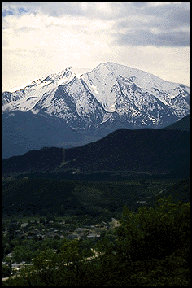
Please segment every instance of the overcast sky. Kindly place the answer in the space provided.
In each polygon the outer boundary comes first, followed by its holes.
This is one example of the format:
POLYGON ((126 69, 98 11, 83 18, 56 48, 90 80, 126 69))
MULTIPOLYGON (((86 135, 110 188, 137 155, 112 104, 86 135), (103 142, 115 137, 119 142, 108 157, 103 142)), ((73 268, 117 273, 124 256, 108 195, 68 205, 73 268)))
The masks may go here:
POLYGON ((165 80, 184 84, 189 86, 190 80, 190 2, 3 2, 2 7, 2 87, 3 91, 18 87, 36 78, 64 70, 67 66, 78 67, 83 67, 92 69, 102 62, 113 62, 140 69, 153 74, 165 80))

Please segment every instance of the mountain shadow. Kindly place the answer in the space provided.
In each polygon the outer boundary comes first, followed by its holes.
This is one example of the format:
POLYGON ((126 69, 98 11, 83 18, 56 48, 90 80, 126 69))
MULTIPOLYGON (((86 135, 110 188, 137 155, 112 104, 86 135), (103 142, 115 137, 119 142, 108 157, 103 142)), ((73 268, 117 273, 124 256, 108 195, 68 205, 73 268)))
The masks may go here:
POLYGON ((40 149, 45 146, 50 147, 54 146, 59 147, 70 147, 83 140, 83 136, 74 131, 61 119, 54 117, 47 116, 46 113, 40 115, 38 114, 34 114, 30 111, 23 112, 19 111, 15 111, 13 112, 3 113, 2 118, 2 158, 5 159, 14 156, 21 155, 31 150, 40 149))

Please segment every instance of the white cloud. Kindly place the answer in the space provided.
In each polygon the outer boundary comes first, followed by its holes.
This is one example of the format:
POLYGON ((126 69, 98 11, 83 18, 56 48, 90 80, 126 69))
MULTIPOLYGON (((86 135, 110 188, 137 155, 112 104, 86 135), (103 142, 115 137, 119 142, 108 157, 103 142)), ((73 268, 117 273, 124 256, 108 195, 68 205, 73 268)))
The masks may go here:
POLYGON ((189 29, 189 9, 188 2, 155 2, 3 2, 2 35, 2 46, 3 90, 17 86, 41 76, 62 70, 69 66, 93 68, 101 62, 114 62, 134 67, 150 72, 167 80, 175 79, 174 81, 189 85, 189 47, 178 47, 179 43, 186 45, 188 41, 189 29), (167 47, 156 47, 156 44, 160 45, 164 36, 167 47), (153 40, 147 38, 153 36, 153 40))

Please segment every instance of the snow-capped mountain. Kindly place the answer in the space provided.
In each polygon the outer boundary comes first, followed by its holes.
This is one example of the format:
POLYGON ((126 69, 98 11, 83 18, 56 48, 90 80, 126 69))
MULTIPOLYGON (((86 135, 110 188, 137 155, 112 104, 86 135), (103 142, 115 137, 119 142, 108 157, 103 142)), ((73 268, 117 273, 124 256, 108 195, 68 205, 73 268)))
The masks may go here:
POLYGON ((101 63, 97 67, 90 71, 82 74, 78 73, 71 67, 66 68, 64 71, 46 76, 35 80, 11 92, 3 92, 2 97, 2 122, 3 130, 2 134, 3 158, 19 155, 26 152, 30 149, 39 149, 45 146, 69 147, 74 146, 78 146, 98 140, 116 130, 122 128, 132 129, 151 128, 162 128, 174 123, 190 113, 190 88, 184 85, 165 81, 149 73, 144 72, 140 70, 113 63, 101 63))
POLYGON ((65 70, 34 81, 23 88, 12 92, 4 92, 2 99, 2 111, 31 111, 35 114, 40 113, 44 113, 61 118, 73 129, 85 129, 102 127, 109 123, 118 127, 118 125, 128 128, 145 128, 152 127, 154 128, 163 127, 177 121, 190 113, 190 108, 189 104, 190 98, 190 88, 184 85, 165 81, 149 73, 144 72, 135 68, 131 68, 114 63, 101 63, 91 71, 77 76, 71 67, 66 68, 65 70))

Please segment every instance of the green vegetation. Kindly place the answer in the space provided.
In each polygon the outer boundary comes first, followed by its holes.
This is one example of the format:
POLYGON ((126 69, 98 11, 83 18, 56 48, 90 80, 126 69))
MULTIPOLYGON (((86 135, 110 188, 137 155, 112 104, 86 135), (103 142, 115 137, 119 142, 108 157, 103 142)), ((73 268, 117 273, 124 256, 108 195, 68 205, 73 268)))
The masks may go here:
POLYGON ((2 277, 9 277, 11 274, 11 269, 8 265, 2 264, 2 277))
POLYGON ((146 200, 158 193, 162 190, 176 183, 179 179, 161 179, 155 178, 151 179, 139 177, 135 177, 121 181, 86 181, 74 180, 42 179, 38 178, 30 179, 21 179, 14 181, 10 181, 3 185, 2 197, 3 207, 3 218, 8 218, 17 216, 22 221, 29 219, 33 220, 37 217, 44 217, 49 214, 59 217, 71 216, 76 215, 79 219, 79 223, 85 220, 85 215, 90 216, 97 224, 101 219, 104 221, 110 220, 111 217, 120 218, 124 204, 125 205, 134 211, 139 207, 136 201, 146 200))
POLYGON ((135 212, 124 206, 120 221, 121 225, 114 229, 107 231, 100 240, 92 244, 93 250, 90 250, 90 243, 85 243, 83 246, 83 241, 77 239, 69 241, 64 239, 60 242, 56 242, 55 246, 47 241, 44 247, 39 249, 32 261, 34 265, 23 268, 19 277, 13 278, 3 282, 3 286, 111 286, 190 286, 190 267, 189 263, 190 247, 190 202, 184 203, 180 201, 174 203, 171 196, 158 199, 153 207, 141 207, 135 212), (58 248, 56 254, 52 249, 58 248), (87 250, 84 248, 89 246, 87 250))

